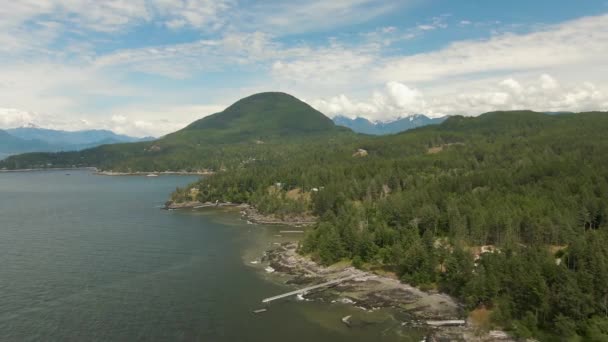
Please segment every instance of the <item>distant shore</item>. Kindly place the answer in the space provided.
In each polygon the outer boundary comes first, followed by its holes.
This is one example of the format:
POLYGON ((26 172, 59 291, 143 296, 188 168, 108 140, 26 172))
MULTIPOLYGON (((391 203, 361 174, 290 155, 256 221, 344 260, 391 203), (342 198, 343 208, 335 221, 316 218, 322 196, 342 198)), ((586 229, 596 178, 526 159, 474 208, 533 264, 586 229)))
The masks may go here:
POLYGON ((63 171, 84 170, 92 171, 96 172, 98 168, 92 167, 73 167, 71 168, 41 168, 19 169, 0 169, 0 173, 5 172, 7 173, 12 172, 29 172, 48 171, 63 171))
POLYGON ((206 170, 200 171, 196 171, 192 172, 188 171, 160 171, 162 172, 154 171, 147 171, 126 172, 104 171, 99 171, 95 170, 97 175, 110 176, 150 176, 173 175, 211 175, 215 172, 206 170))
POLYGON ((39 168, 17 169, 0 169, 0 172, 27 172, 50 171, 59 171, 82 170, 93 171, 96 175, 111 176, 151 176, 174 175, 211 175, 215 172, 206 170, 190 172, 191 171, 145 171, 127 172, 105 171, 100 170, 95 167, 63 167, 61 168, 39 168))

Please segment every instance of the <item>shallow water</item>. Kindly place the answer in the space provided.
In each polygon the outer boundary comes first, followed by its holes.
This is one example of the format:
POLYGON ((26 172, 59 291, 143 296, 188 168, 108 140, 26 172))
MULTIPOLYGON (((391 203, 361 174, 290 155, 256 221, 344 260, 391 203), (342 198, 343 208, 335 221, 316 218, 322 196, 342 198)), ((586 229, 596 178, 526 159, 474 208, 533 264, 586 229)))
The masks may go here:
POLYGON ((281 239, 275 236, 280 228, 248 225, 232 211, 167 211, 159 209, 172 190, 197 179, 189 176, 135 177, 99 177, 87 171, 49 171, 45 172, 0 173, 0 341, 44 340, 49 341, 169 341, 365 341, 420 340, 420 332, 397 329, 398 323, 384 316, 378 318, 350 306, 288 300, 271 305, 266 313, 255 315, 250 311, 261 307, 260 300, 290 289, 267 280, 263 271, 250 265, 248 260, 258 257, 263 249, 281 239), (339 320, 347 314, 355 314, 377 323, 349 329, 339 320))

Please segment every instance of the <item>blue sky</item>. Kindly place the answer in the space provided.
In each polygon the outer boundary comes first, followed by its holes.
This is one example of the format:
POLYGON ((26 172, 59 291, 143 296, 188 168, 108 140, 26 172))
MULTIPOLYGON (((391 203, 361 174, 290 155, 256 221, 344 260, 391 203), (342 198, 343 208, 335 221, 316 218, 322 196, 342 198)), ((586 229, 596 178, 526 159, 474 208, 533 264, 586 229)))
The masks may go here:
POLYGON ((388 120, 420 112, 432 116, 457 114, 476 115, 490 110, 523 108, 548 111, 608 110, 608 7, 608 1, 540 0, 536 1, 370 0, 299 1, 207 0, 17 0, 0 6, 0 129, 32 123, 41 126, 62 129, 106 128, 131 135, 162 135, 182 127, 192 121, 218 111, 242 97, 261 91, 286 91, 329 115, 363 116, 373 120, 388 120))

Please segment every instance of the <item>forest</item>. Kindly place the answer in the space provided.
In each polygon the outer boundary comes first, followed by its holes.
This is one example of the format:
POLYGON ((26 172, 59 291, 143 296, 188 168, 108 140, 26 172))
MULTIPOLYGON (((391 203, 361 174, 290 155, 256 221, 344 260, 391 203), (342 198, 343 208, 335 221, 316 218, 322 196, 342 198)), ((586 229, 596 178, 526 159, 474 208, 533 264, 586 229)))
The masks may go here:
POLYGON ((550 115, 526 111, 488 113, 475 118, 451 117, 440 125, 420 128, 400 134, 382 137, 337 135, 332 139, 306 139, 300 144, 275 144, 264 153, 251 154, 241 151, 239 163, 174 193, 173 201, 186 200, 192 187, 198 188, 198 201, 226 201, 253 204, 260 212, 281 216, 305 213, 318 217, 318 223, 309 231, 301 245, 301 252, 325 264, 349 259, 355 267, 394 272, 404 281, 426 289, 438 289, 459 298, 470 311, 488 311, 488 327, 501 327, 520 337, 533 337, 541 340, 608 341, 608 115, 601 113, 550 115))

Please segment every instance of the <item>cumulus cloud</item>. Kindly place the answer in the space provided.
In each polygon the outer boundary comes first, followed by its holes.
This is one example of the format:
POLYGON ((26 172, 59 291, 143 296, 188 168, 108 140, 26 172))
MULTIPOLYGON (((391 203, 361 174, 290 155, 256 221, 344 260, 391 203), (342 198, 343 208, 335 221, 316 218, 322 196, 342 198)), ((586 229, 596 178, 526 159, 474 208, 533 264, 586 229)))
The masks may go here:
POLYGON ((415 39, 452 25, 480 27, 478 22, 450 21, 450 16, 422 19, 411 27, 391 26, 324 39, 288 38, 288 34, 317 31, 368 20, 389 12, 400 6, 407 6, 411 1, 351 0, 295 2, 266 1, 239 8, 237 0, 52 0, 46 1, 22 0, 5 3, 0 9, 0 106, 4 107, 0 125, 19 125, 31 121, 42 126, 69 129, 96 125, 130 134, 158 135, 183 127, 206 111, 194 108, 206 103, 224 103, 227 98, 253 91, 276 89, 311 99, 310 103, 330 115, 364 116, 372 119, 385 120, 409 114, 475 114, 491 110, 527 108, 556 111, 567 110, 608 109, 606 73, 608 69, 608 15, 583 18, 555 25, 529 28, 526 33, 495 33, 485 39, 458 41, 430 52, 408 54, 415 39), (139 25, 151 25, 164 30, 198 30, 203 34, 193 41, 114 50, 95 38, 118 37, 139 25), (59 48, 54 44, 67 30, 78 41, 59 48), (203 80, 225 72, 227 77, 210 86, 203 80), (146 82, 147 77, 132 77, 134 73, 151 74, 154 81, 164 78, 166 82, 146 82))
POLYGON ((0 108, 0 128, 11 128, 23 126, 36 121, 36 114, 14 108, 0 108))
POLYGON ((72 131, 88 129, 108 129, 120 134, 140 137, 149 136, 159 137, 183 128, 195 120, 220 111, 224 109, 225 105, 173 105, 168 104, 152 108, 130 107, 117 109, 115 114, 103 115, 82 114, 76 118, 57 115, 50 113, 40 113, 27 111, 14 108, 0 108, 0 129, 28 126, 34 126, 52 129, 72 131))
POLYGON ((388 82, 383 90, 374 92, 370 100, 366 101, 356 101, 349 98, 344 94, 326 99, 317 99, 310 101, 311 105, 320 111, 332 117, 338 115, 343 115, 353 118, 358 116, 373 120, 382 121, 391 120, 400 117, 412 114, 426 113, 428 108, 423 95, 419 90, 411 88, 398 82, 388 82))
POLYGON ((388 82, 383 90, 374 92, 370 99, 366 101, 358 101, 342 95, 325 99, 318 99, 310 101, 311 105, 330 116, 341 115, 352 117, 360 116, 373 120, 383 121, 414 114, 425 114, 432 117, 447 115, 475 115, 490 111, 528 109, 539 111, 570 111, 577 112, 582 111, 607 109, 608 94, 606 90, 602 91, 592 83, 560 85, 553 77, 547 74, 543 74, 535 78, 519 81, 513 78, 508 78, 492 84, 488 84, 460 92, 450 92, 437 96, 432 91, 428 94, 398 82, 388 82))

